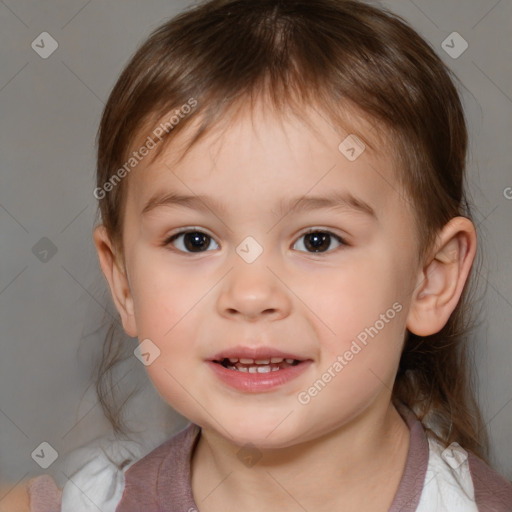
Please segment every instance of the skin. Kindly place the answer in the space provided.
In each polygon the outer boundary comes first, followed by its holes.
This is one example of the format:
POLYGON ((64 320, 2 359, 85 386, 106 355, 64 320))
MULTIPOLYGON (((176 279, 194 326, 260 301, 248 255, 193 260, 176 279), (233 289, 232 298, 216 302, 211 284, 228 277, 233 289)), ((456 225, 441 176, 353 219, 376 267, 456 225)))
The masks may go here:
MULTIPOLYGON (((411 205, 400 192, 388 145, 369 147, 352 163, 337 148, 348 132, 335 130, 311 108, 306 118, 318 129, 315 133, 296 118, 281 119, 258 107, 251 117, 247 111, 194 146, 178 163, 179 143, 187 138, 187 130, 153 163, 141 162, 130 176, 123 229, 124 264, 118 256, 103 226, 95 228, 94 239, 102 268, 127 334, 142 340, 149 338, 161 352, 146 371, 163 400, 203 429, 192 460, 192 490, 201 512, 274 510, 388 510, 399 483, 406 460, 409 441, 408 428, 389 400, 407 328, 422 336, 440 331, 456 306, 475 255, 476 239, 473 223, 458 216, 445 226, 430 253, 419 259, 411 205), (313 363, 299 377, 272 391, 252 394, 234 390, 219 381, 204 361, 219 351, 238 345, 270 346, 311 359, 313 363), (311 386, 350 346, 353 340, 398 301, 403 309, 305 406, 296 397, 311 386), (352 209, 317 209, 301 212, 278 211, 279 201, 306 196, 323 196, 333 191, 348 192, 372 206, 377 219, 352 209), (159 206, 142 215, 142 211, 149 198, 162 191, 209 196, 224 208, 198 209, 175 205, 159 206), (170 236, 188 228, 211 236, 204 252, 184 252, 184 236, 165 245, 170 236), (332 237, 327 252, 307 252, 305 231, 310 228, 342 237, 345 246, 332 237), (246 263, 234 249, 249 235, 264 249, 253 263, 246 263), (255 446, 261 458, 256 465, 247 468, 236 455, 247 442, 255 446)), ((353 125, 368 133, 368 124, 361 118, 353 125)))
POLYGON ((0 500, 0 512, 21 512, 30 511, 28 491, 25 483, 22 482, 13 488, 11 485, 4 485, 0 482, 0 500))

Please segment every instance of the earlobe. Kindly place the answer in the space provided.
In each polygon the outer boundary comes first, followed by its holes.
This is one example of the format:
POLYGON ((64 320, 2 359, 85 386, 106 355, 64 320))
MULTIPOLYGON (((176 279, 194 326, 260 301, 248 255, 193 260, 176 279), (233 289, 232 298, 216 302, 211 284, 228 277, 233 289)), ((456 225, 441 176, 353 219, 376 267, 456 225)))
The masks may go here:
POLYGON ((99 225, 94 229, 93 238, 97 250, 100 266, 109 286, 115 306, 121 317, 123 327, 128 336, 137 337, 137 332, 134 313, 133 300, 128 279, 126 273, 125 269, 120 267, 112 242, 103 225, 99 225))
POLYGON ((476 232, 473 224, 469 219, 462 217, 455 217, 445 225, 439 234, 435 247, 427 263, 418 275, 418 280, 413 295, 407 321, 407 327, 409 331, 420 336, 427 336, 439 332, 444 326, 458 303, 471 269, 476 253, 476 232))

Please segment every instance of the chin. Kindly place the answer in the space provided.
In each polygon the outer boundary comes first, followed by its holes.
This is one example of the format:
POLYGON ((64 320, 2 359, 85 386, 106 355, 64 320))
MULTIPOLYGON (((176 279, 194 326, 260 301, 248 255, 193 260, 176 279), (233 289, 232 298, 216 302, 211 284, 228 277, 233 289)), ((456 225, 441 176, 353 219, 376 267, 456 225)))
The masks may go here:
POLYGON ((228 422, 224 422, 223 425, 231 436, 228 440, 238 446, 243 447, 249 444, 261 449, 273 449, 284 448, 296 444, 302 436, 301 427, 281 413, 278 415, 269 415, 255 419, 253 417, 249 417, 242 421, 238 418, 234 418, 228 422))

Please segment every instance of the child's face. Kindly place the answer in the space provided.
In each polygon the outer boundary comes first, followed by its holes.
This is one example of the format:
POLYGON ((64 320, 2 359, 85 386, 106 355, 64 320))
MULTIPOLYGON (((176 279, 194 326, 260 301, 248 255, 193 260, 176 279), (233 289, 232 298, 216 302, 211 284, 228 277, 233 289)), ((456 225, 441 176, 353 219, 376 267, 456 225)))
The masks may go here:
POLYGON ((312 109, 308 117, 320 130, 317 136, 298 120, 288 120, 284 126, 269 114, 242 117, 224 132, 215 131, 192 148, 179 165, 174 145, 148 168, 142 163, 132 171, 129 181, 124 229, 125 260, 133 310, 123 321, 128 334, 152 341, 162 353, 146 368, 160 395, 187 418, 240 444, 251 442, 261 447, 287 446, 319 437, 343 425, 369 408, 387 409, 401 351, 410 297, 417 280, 417 246, 412 213, 399 192, 390 152, 381 146, 379 155, 368 148, 353 162, 337 148, 348 133, 337 133, 312 109), (274 349, 304 361, 295 368, 255 374, 221 367, 211 359, 236 347, 274 349), (142 213, 149 200, 155 195, 189 196, 186 202, 156 206, 142 213), (182 229, 200 233, 181 237, 165 246, 165 241, 182 229), (350 196, 370 206, 375 215, 350 204, 350 196), (344 197, 347 202, 327 206, 327 198, 344 197), (290 209, 299 198, 304 208, 290 209), (309 229, 318 235, 304 236, 309 229))

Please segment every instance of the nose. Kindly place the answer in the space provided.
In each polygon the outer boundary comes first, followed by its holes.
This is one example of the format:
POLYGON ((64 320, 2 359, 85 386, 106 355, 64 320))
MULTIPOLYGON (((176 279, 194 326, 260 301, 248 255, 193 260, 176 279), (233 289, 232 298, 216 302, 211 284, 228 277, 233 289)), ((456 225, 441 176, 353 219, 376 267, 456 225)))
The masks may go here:
POLYGON ((232 270, 223 281, 217 300, 217 310, 220 315, 229 319, 249 321, 268 320, 274 321, 285 318, 290 314, 291 306, 291 299, 283 283, 276 277, 277 273, 271 270, 261 261, 249 264, 242 260, 237 262, 232 270))

